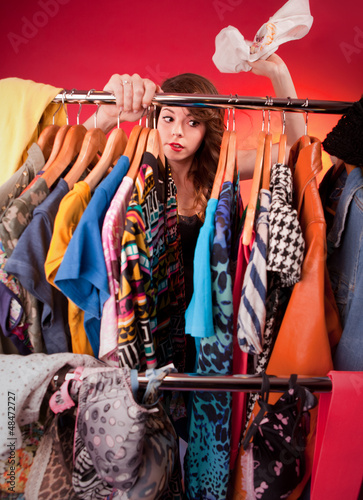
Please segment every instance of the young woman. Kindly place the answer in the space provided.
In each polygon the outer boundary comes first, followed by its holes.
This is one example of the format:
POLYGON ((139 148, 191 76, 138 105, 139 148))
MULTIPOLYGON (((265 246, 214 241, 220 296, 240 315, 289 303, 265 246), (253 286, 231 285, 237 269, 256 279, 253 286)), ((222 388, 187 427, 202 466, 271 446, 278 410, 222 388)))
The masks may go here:
MULTIPOLYGON (((165 155, 171 168, 178 193, 179 214, 188 216, 202 212, 205 208, 209 189, 214 177, 223 130, 223 118, 220 110, 166 106, 161 108, 157 127, 161 136, 165 155)), ((218 94, 217 88, 208 80, 201 76, 187 73, 167 80, 160 87, 148 79, 143 79, 138 75, 114 74, 103 89, 113 93, 116 98, 116 106, 107 105, 101 106, 97 115, 97 125, 107 133, 116 125, 119 112, 121 122, 134 122, 139 120, 145 110, 150 104, 156 92, 218 94)), ((297 98, 296 91, 289 71, 283 60, 277 54, 273 54, 266 60, 260 60, 250 64, 252 73, 268 77, 271 80, 276 97, 297 98)), ((286 128, 288 147, 304 134, 304 116, 299 113, 286 113, 286 128)), ((238 161, 241 179, 252 179, 256 150, 238 150, 238 161)), ((88 128, 93 127, 93 117, 90 117, 84 125, 88 128)), ((277 159, 277 145, 273 150, 273 161, 277 159)))
MULTIPOLYGON (((187 306, 191 298, 193 290, 193 263, 194 251, 199 231, 204 219, 204 215, 218 162, 221 141, 224 129, 223 111, 219 109, 164 106, 158 110, 157 128, 160 134, 165 156, 168 161, 177 190, 178 198, 179 228, 181 236, 185 278, 185 292, 187 306)), ((166 80, 160 87, 148 79, 143 79, 138 74, 114 74, 103 89, 113 93, 116 98, 116 106, 107 105, 101 106, 97 115, 97 125, 107 133, 116 125, 119 113, 121 122, 137 122, 151 102, 156 92, 214 94, 219 93, 210 81, 199 75, 187 73, 166 80)), ((271 80, 276 96, 297 98, 295 88, 287 66, 279 56, 273 54, 267 60, 251 63, 251 72, 258 75, 266 76, 271 80)), ((287 147, 292 146, 304 133, 304 116, 298 113, 286 113, 287 147)), ((237 156, 241 179, 252 179, 256 155, 256 150, 238 150, 237 156)), ((93 127, 93 116, 84 124, 88 128, 93 127)), ((277 144, 273 149, 273 161, 277 161, 277 144)))

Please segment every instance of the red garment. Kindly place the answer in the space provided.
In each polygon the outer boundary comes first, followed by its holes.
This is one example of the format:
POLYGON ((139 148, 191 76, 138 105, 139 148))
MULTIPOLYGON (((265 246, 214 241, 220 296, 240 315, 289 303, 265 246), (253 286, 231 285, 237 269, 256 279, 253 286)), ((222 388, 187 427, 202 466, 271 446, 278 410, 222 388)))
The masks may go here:
MULTIPOLYGON (((237 337, 237 326, 238 312, 241 299, 241 295, 244 277, 255 237, 255 233, 253 229, 251 241, 248 246, 242 244, 243 236, 243 230, 240 238, 237 259, 237 265, 233 290, 233 316, 234 320, 233 331, 233 374, 247 374, 247 359, 248 355, 240 349, 237 337)), ((234 468, 240 443, 242 430, 245 426, 246 412, 246 405, 247 393, 241 391, 232 393, 231 435, 230 469, 234 468)))
POLYGON ((332 392, 322 394, 320 398, 318 414, 316 442, 312 475, 311 500, 321 500, 326 498, 330 500, 353 499, 358 499, 363 477, 363 427, 362 423, 363 405, 363 372, 343 372, 333 371, 328 374, 332 381, 332 392))

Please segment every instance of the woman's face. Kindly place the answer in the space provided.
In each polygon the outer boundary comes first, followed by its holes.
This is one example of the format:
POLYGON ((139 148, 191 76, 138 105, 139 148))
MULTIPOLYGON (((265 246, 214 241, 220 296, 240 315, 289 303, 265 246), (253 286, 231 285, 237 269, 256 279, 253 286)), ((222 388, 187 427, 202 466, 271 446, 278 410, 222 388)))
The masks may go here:
POLYGON ((190 113, 188 108, 180 107, 162 107, 157 126, 161 139, 165 155, 170 162, 192 160, 195 154, 199 148, 204 138, 206 130, 206 126, 204 122, 198 122, 190 113))

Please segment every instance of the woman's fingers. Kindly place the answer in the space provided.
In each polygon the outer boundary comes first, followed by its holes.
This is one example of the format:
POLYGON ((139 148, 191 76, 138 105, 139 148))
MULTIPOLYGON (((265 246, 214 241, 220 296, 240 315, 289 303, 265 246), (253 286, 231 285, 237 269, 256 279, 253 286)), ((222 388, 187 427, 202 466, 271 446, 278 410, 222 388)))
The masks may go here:
POLYGON ((156 92, 161 92, 160 87, 150 80, 142 78, 136 73, 132 75, 124 73, 125 74, 113 74, 103 89, 113 94, 116 99, 116 106, 110 105, 105 105, 101 106, 101 117, 106 119, 108 123, 115 125, 116 121, 119 116, 121 121, 137 121, 142 115, 145 109, 149 107, 156 92))
POLYGON ((114 74, 104 88, 104 90, 111 92, 116 96, 116 105, 119 111, 132 112, 138 113, 149 106, 155 94, 157 87, 155 83, 148 79, 143 79, 137 74, 130 75, 126 74, 119 75, 114 74))

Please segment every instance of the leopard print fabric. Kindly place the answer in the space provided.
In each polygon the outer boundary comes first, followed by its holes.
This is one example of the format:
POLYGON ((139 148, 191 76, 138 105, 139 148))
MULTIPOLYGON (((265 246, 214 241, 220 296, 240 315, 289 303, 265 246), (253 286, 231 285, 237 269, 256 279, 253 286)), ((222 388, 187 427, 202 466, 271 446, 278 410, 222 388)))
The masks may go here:
POLYGON ((53 443, 51 457, 44 476, 38 496, 38 500, 58 500, 62 500, 66 498, 70 500, 76 500, 77 498, 73 490, 71 477, 72 465, 74 426, 74 418, 68 418, 56 417, 52 427, 53 443))
POLYGON ((36 455, 26 487, 25 492, 25 497, 29 500, 76 500, 77 498, 72 486, 73 443, 75 419, 71 411, 62 415, 57 415, 53 417, 42 439, 36 455))

